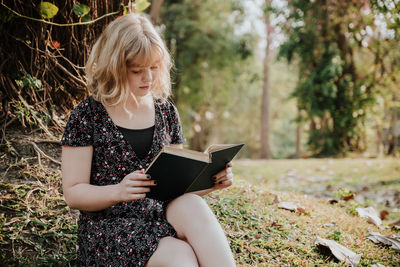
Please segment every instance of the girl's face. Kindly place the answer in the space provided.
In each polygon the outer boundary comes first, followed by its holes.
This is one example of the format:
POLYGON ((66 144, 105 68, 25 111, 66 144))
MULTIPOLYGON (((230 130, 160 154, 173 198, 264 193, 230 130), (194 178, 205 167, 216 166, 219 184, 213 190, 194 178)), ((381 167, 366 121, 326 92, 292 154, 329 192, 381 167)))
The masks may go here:
POLYGON ((155 63, 148 66, 128 65, 127 68, 128 73, 127 75, 129 87, 132 93, 137 97, 142 97, 148 95, 153 87, 153 83, 157 78, 159 67, 157 63, 155 63))

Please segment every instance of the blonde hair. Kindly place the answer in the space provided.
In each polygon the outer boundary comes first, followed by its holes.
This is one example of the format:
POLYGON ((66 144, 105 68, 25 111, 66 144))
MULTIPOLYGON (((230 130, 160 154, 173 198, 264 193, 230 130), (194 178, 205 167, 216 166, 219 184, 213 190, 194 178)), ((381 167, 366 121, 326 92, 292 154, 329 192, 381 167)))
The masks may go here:
POLYGON ((170 71, 172 64, 170 55, 163 41, 152 24, 144 15, 131 13, 116 19, 108 25, 94 45, 92 49, 85 67, 88 86, 89 91, 92 93, 94 99, 106 106, 113 106, 123 103, 124 107, 129 93, 129 88, 127 78, 127 65, 132 64, 140 66, 148 66, 156 61, 159 69, 159 73, 156 79, 153 83, 151 92, 156 99, 166 100, 171 95, 171 86, 170 71))

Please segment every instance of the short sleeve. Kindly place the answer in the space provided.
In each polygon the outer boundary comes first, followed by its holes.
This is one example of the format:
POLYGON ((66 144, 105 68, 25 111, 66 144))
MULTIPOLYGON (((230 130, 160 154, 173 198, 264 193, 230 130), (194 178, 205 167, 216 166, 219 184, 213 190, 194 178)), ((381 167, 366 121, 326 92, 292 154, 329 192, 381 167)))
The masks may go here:
POLYGON ((94 130, 93 125, 93 104, 87 99, 79 104, 74 110, 71 114, 68 121, 62 138, 60 144, 70 146, 88 146, 93 145, 93 134, 94 130))
POLYGON ((169 134, 171 137, 171 144, 181 144, 186 142, 186 140, 184 137, 180 118, 179 113, 177 109, 173 104, 168 101, 168 118, 169 130, 169 134))

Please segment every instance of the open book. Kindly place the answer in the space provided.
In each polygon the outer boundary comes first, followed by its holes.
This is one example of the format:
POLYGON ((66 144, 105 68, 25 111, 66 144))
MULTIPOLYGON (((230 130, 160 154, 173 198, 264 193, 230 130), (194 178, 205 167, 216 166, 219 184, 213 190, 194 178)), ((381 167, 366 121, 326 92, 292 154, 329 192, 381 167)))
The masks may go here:
POLYGON ((225 169, 227 163, 230 162, 245 144, 232 144, 228 145, 224 144, 222 145, 211 145, 205 152, 201 152, 167 146, 162 149, 146 170, 145 173, 150 174, 152 179, 156 181, 157 185, 151 187, 151 191, 147 193, 147 197, 159 200, 171 200, 185 193, 207 189, 214 187, 214 181, 212 176, 225 169))

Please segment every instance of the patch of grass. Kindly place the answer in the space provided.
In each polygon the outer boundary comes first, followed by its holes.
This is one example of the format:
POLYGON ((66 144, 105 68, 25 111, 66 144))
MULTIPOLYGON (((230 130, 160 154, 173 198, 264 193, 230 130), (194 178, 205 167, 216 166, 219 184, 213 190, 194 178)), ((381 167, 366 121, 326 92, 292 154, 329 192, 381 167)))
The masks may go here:
POLYGON ((38 178, 34 180, 26 180, 18 184, 14 183, 2 183, 0 186, 0 208, 1 212, 0 219, 0 266, 29 266, 33 265, 46 266, 72 265, 76 263, 76 233, 77 229, 76 220, 76 214, 72 213, 67 207, 59 191, 61 187, 60 180, 60 171, 38 165, 28 166, 20 172, 31 177, 38 178), (52 177, 54 179, 46 179, 52 177))
POLYGON ((314 245, 314 241, 317 236, 328 239, 333 239, 358 254, 362 253, 362 266, 368 266, 374 263, 379 263, 389 266, 396 266, 400 264, 400 254, 389 248, 373 243, 366 238, 369 232, 375 231, 385 235, 390 235, 394 233, 391 229, 381 230, 371 224, 367 223, 365 219, 348 214, 345 207, 337 205, 329 205, 324 201, 302 196, 298 194, 273 191, 261 185, 252 185, 240 177, 233 187, 224 191, 216 192, 205 198, 216 214, 229 238, 232 250, 235 254, 238 266, 313 266, 317 265, 330 266, 345 266, 345 264, 335 261, 333 257, 322 254, 314 245), (293 212, 279 208, 272 202, 277 194, 282 201, 296 201, 305 207, 306 213, 293 212), (331 227, 326 224, 331 223, 331 227))
MULTIPOLYGON (((376 263, 392 266, 400 265, 400 255, 390 248, 372 243, 366 237, 371 230, 388 236, 394 233, 391 229, 380 230, 354 214, 355 208, 362 204, 356 201, 361 188, 367 184, 369 192, 373 194, 380 190, 399 191, 398 174, 398 163, 388 159, 373 161, 367 164, 365 160, 311 160, 243 161, 235 161, 235 184, 231 188, 213 193, 205 198, 221 223, 227 235, 238 266, 345 266, 329 255, 325 255, 313 244, 316 236, 335 240, 357 253, 362 253, 361 266, 367 266, 376 263), (354 200, 330 205, 323 199, 334 197, 334 191, 347 188, 356 195, 354 200), (293 212, 278 208, 274 200, 277 195, 283 201, 294 201, 300 203, 305 209, 305 213, 293 212), (315 197, 304 196, 306 192, 315 197)), ((0 182, 0 266, 76 266, 77 212, 69 209, 62 199, 60 169, 48 166, 43 158, 41 166, 34 157, 18 161, 13 168, 8 168, 7 179, 0 182)))
POLYGON ((400 217, 400 160, 392 158, 386 158, 378 159, 346 158, 344 159, 307 159, 285 160, 239 160, 235 161, 235 174, 236 174, 252 184, 266 187, 273 190, 299 193, 327 200, 330 199, 339 199, 346 196, 346 192, 354 194, 355 200, 361 206, 373 205, 377 210, 385 210, 389 211, 389 219, 395 219, 400 217), (339 193, 339 196, 334 192, 339 193))

